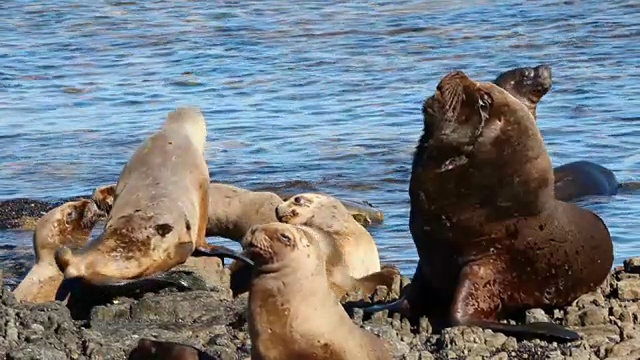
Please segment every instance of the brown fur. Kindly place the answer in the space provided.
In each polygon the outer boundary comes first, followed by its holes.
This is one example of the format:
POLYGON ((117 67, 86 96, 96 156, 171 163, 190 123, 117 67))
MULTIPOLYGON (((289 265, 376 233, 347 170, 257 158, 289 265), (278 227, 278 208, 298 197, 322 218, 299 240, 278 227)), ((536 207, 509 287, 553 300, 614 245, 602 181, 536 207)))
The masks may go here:
POLYGON ((51 210, 37 221, 33 237, 33 246, 35 257, 35 263, 23 280, 13 292, 18 301, 24 302, 41 303, 55 300, 56 293, 63 279, 63 275, 55 264, 54 253, 61 247, 79 248, 85 245, 89 240, 93 227, 104 215, 91 200, 84 199, 65 203, 51 210))
POLYGON ((140 278, 164 271, 184 262, 197 247, 209 247, 205 239, 205 233, 208 209, 208 190, 209 178, 208 169, 203 153, 206 140, 206 122, 200 111, 194 108, 180 108, 169 114, 162 128, 146 140, 135 152, 123 170, 117 184, 112 208, 101 236, 80 251, 75 253, 65 247, 56 252, 56 262, 67 278, 80 277, 90 282, 97 283, 140 278))
POLYGON ((541 99, 552 88, 552 72, 550 67, 545 65, 539 65, 533 68, 529 67, 515 68, 501 74, 495 79, 494 83, 508 92, 526 106, 532 114, 535 121, 537 118, 537 106, 541 99))
POLYGON ((388 345, 376 336, 355 325, 340 305, 329 287, 324 260, 325 256, 315 230, 307 227, 276 223, 253 226, 243 241, 243 247, 256 263, 249 298, 249 332, 252 344, 252 360, 299 359, 336 360, 345 359, 392 359, 388 345))
POLYGON ((436 93, 425 102, 424 113, 425 130, 416 149, 409 189, 411 201, 410 229, 419 254, 420 261, 407 297, 411 317, 426 315, 437 318, 445 314, 443 321, 449 324, 472 324, 477 321, 494 321, 529 308, 547 308, 567 305, 584 293, 595 290, 605 279, 613 263, 613 246, 607 227, 595 213, 554 199, 551 163, 532 115, 522 103, 494 84, 474 82, 458 70, 445 76, 438 85, 436 93))

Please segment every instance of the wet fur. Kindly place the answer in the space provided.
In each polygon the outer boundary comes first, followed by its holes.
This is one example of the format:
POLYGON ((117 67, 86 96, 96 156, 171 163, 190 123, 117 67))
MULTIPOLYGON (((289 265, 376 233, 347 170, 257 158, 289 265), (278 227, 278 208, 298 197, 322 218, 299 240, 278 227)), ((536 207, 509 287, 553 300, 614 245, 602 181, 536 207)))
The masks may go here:
MULTIPOLYGON (((606 277, 613 262, 613 247, 606 225, 592 212, 554 199, 551 163, 532 115, 520 101, 493 84, 472 82, 463 72, 452 72, 442 79, 434 96, 425 103, 425 129, 415 152, 409 192, 411 201, 410 229, 420 257, 420 262, 407 295, 408 305, 404 309, 413 319, 426 314, 444 326, 476 323, 486 327, 497 320, 528 308, 547 308, 567 305, 584 293, 594 290, 606 277), (458 118, 451 118, 449 109, 456 107, 443 89, 451 88, 450 82, 455 82, 463 95, 458 118), (468 161, 449 168, 443 167, 449 160, 462 156, 468 161), (489 96, 490 107, 483 106, 480 100, 489 96)), ((568 333, 557 327, 549 331, 561 337, 568 333)))

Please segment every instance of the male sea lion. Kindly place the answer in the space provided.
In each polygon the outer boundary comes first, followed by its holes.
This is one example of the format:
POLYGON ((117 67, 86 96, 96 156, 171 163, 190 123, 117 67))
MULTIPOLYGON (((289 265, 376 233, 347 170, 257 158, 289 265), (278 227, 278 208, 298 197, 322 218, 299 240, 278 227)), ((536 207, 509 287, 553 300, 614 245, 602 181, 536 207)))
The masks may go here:
MULTIPOLYGON (((576 161, 554 168, 555 196, 557 200, 570 201, 584 196, 597 195, 609 196, 617 194, 620 185, 612 171, 598 164, 588 161, 576 161)), ((537 120, 536 112, 539 101, 552 88, 552 72, 550 67, 545 65, 539 65, 535 67, 524 67, 512 69, 501 74, 493 82, 504 89, 523 103, 537 120)))
POLYGON ((195 252, 220 256, 238 257, 232 250, 208 244, 205 239, 208 207, 209 172, 204 156, 204 148, 207 134, 205 119, 198 108, 180 108, 169 113, 163 127, 144 141, 122 170, 116 188, 113 204, 102 235, 76 254, 66 247, 56 251, 56 262, 67 278, 81 278, 92 283, 112 283, 149 276, 169 269, 186 261, 189 256, 195 252))
POLYGON ((309 227, 275 223, 253 226, 243 241, 245 252, 254 261, 255 267, 249 295, 248 322, 251 344, 251 358, 256 360, 295 359, 392 359, 389 348, 380 338, 354 324, 337 300, 330 288, 326 273, 324 251, 309 227))
POLYGON ((496 321, 529 308, 552 308, 566 306, 582 294, 595 290, 607 277, 613 262, 613 247, 609 232, 603 221, 592 212, 554 198, 551 162, 532 115, 522 103, 494 84, 475 82, 459 70, 446 75, 440 82, 434 95, 428 98, 423 107, 424 131, 415 152, 409 190, 411 202, 410 229, 419 254, 419 264, 404 299, 397 304, 398 308, 412 317, 426 315, 446 325, 475 325, 507 333, 539 335, 568 340, 580 338, 575 332, 550 323, 522 325, 501 324, 496 321), (443 320, 437 316, 447 314, 443 320))
POLYGON ((351 216, 346 208, 335 198, 331 196, 317 193, 304 193, 295 195, 276 208, 276 216, 279 222, 297 225, 304 225, 319 229, 331 234, 344 258, 350 275, 357 278, 368 275, 374 272, 380 271, 380 261, 377 246, 370 233, 351 216))
POLYGON ((33 237, 33 245, 35 256, 35 264, 14 291, 15 298, 19 301, 24 302, 41 303, 55 300, 56 293, 63 280, 63 275, 58 268, 55 262, 54 255, 55 251, 63 246, 77 248, 84 246, 89 239, 94 226, 105 214, 99 210, 92 200, 82 199, 77 201, 67 202, 49 211, 37 221, 33 237))

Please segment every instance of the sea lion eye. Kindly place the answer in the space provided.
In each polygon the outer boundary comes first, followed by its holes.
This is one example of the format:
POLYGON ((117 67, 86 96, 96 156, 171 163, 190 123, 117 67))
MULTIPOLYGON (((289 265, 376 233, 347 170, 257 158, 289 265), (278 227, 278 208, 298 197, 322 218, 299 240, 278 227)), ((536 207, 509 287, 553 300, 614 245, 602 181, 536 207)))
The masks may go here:
POLYGON ((304 202, 303 201, 302 197, 298 196, 295 196, 293 200, 295 204, 300 205, 304 202))
POLYGON ((285 233, 281 233, 279 234, 282 241, 284 243, 288 245, 292 243, 292 237, 285 233))
POLYGON ((491 105, 492 99, 486 94, 482 94, 479 98, 478 103, 478 107, 481 112, 487 114, 491 105))

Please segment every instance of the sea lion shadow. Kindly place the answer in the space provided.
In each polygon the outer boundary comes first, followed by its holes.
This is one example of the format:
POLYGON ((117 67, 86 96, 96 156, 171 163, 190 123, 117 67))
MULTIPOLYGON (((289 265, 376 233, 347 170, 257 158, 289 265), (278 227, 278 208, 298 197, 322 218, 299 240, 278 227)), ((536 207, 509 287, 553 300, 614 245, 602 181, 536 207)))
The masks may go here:
POLYGON ((182 270, 178 271, 171 271, 144 278, 122 281, 117 283, 101 284, 93 284, 81 278, 69 278, 62 281, 56 292, 55 300, 65 302, 74 320, 85 320, 89 318, 94 307, 112 303, 115 299, 123 297, 133 299, 139 299, 148 293, 155 293, 165 290, 182 292, 208 289, 206 283, 192 272, 182 270))

